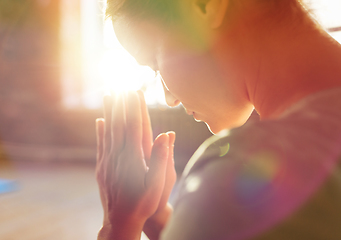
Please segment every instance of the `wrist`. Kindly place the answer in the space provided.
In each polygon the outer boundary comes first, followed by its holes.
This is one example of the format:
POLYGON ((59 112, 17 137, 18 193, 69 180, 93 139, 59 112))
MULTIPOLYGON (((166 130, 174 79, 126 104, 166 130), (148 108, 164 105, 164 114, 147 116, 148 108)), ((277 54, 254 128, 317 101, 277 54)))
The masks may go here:
POLYGON ((119 240, 140 240, 144 222, 132 222, 134 221, 128 222, 121 221, 118 223, 111 224, 109 223, 105 223, 101 228, 98 234, 98 240, 114 240, 112 239, 119 240))

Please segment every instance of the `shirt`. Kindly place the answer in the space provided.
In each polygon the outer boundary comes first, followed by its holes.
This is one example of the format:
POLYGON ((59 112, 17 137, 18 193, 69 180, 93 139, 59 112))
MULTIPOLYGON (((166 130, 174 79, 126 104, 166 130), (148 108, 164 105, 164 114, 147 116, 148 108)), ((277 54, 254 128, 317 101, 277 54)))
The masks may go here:
POLYGON ((248 123, 243 126, 212 137, 202 144, 190 160, 179 183, 179 189, 174 206, 174 212, 162 234, 162 240, 230 240, 250 239, 265 240, 269 239, 312 240, 326 240, 341 239, 341 169, 340 165, 341 147, 341 88, 322 91, 311 95, 292 106, 276 120, 268 120, 248 123))

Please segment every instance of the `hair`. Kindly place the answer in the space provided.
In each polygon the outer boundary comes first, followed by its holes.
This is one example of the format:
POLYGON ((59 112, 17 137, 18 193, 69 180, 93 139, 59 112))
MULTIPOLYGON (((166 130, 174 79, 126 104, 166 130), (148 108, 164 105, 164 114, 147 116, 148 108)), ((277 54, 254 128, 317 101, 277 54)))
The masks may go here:
MULTIPOLYGON (((122 15, 128 15, 133 18, 138 20, 151 19, 156 19, 164 22, 168 22, 172 21, 177 20, 179 10, 178 7, 178 2, 183 0, 106 0, 107 4, 105 14, 106 19, 110 19, 114 21, 122 15)), ((274 6, 280 8, 283 3, 298 3, 303 6, 307 9, 307 4, 304 4, 309 0, 256 0, 262 3, 270 3, 274 6)))
POLYGON ((149 19, 153 18, 160 20, 164 22, 168 22, 175 18, 176 12, 177 4, 179 0, 107 0, 107 4, 105 13, 106 19, 110 19, 114 21, 118 18, 123 15, 128 15, 138 20, 149 19))

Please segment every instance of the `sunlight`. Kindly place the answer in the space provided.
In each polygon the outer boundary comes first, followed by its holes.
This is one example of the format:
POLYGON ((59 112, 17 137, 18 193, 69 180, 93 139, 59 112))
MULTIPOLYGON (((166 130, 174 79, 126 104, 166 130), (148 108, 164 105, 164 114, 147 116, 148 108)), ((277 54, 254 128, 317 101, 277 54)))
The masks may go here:
POLYGON ((155 84, 161 80, 156 79, 155 72, 148 67, 139 65, 136 61, 120 44, 116 38, 110 19, 104 22, 103 42, 105 49, 102 57, 98 65, 98 73, 103 83, 104 92, 111 92, 120 93, 124 91, 135 91, 140 89, 144 90, 147 104, 151 105, 156 104, 164 104, 164 98, 161 84, 155 84))
POLYGON ((339 12, 341 8, 341 1, 339 0, 305 0, 307 3, 309 8, 312 9, 313 13, 318 21, 325 27, 327 28, 334 27, 339 27, 341 24, 341 16, 339 12))
POLYGON ((109 92, 119 93, 123 91, 137 90, 142 89, 145 93, 146 103, 151 106, 155 106, 166 105, 162 88, 161 81, 155 77, 155 73, 148 67, 140 66, 130 54, 121 46, 116 37, 110 20, 103 22, 103 11, 105 2, 101 2, 89 0, 72 1, 66 0, 61 0, 61 28, 60 33, 61 39, 61 60, 62 64, 61 81, 63 92, 63 103, 64 107, 69 109, 83 107, 93 109, 101 108, 103 95, 109 92))
MULTIPOLYGON (((341 16, 339 12, 341 8, 341 1, 339 0, 304 0, 307 2, 308 6, 312 11, 314 16, 323 27, 330 30, 330 29, 337 28, 341 27, 341 16)), ((331 31, 333 32, 329 32, 329 33, 334 39, 340 43, 341 43, 341 36, 340 31, 331 31)))
MULTIPOLYGON (((67 108, 75 108, 82 107, 95 109, 102 107, 102 98, 105 93, 110 92, 118 92, 142 89, 145 93, 146 103, 151 106, 155 106, 166 105, 162 88, 161 81, 155 77, 155 73, 150 68, 141 66, 134 59, 126 50, 122 48, 115 36, 111 22, 106 20, 103 24, 103 12, 105 1, 81 0, 77 1, 61 0, 61 61, 62 65, 61 76, 61 82, 63 90, 63 105, 67 108)), ((341 16, 338 12, 341 7, 341 1, 337 0, 303 0, 314 13, 318 21, 327 29, 338 29, 341 25, 341 16)), ((338 41, 341 42, 341 31, 334 31, 329 33, 338 41)))
POLYGON ((105 50, 101 60, 98 65, 98 69, 99 75, 103 81, 104 89, 108 91, 113 91, 119 93, 123 91, 136 90, 140 89, 143 84, 141 80, 144 78, 151 78, 155 75, 146 68, 140 68, 136 62, 119 44, 112 29, 110 21, 106 21, 104 25, 104 40, 105 50))
POLYGON ((112 91, 118 93, 125 91, 136 90, 141 89, 144 83, 154 79, 155 74, 146 67, 141 67, 137 64, 133 58, 126 54, 126 52, 122 50, 107 50, 104 54, 98 66, 99 76, 103 81, 104 89, 107 91, 112 91))

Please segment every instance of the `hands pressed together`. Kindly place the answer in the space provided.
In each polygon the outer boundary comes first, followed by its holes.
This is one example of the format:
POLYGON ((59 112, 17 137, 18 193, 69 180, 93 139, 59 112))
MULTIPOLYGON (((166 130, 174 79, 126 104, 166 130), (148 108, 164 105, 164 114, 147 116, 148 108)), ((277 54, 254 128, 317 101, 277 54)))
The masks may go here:
POLYGON ((150 239, 158 239, 160 232, 167 221, 172 211, 170 206, 167 202, 176 179, 173 157, 173 149, 175 138, 175 132, 162 133, 153 141, 151 126, 147 107, 142 92, 130 92, 115 96, 105 96, 104 101, 104 119, 97 119, 96 123, 97 131, 97 162, 96 175, 99 187, 101 199, 104 211, 104 219, 103 226, 98 235, 98 239, 133 240, 139 239, 143 230, 150 239))

